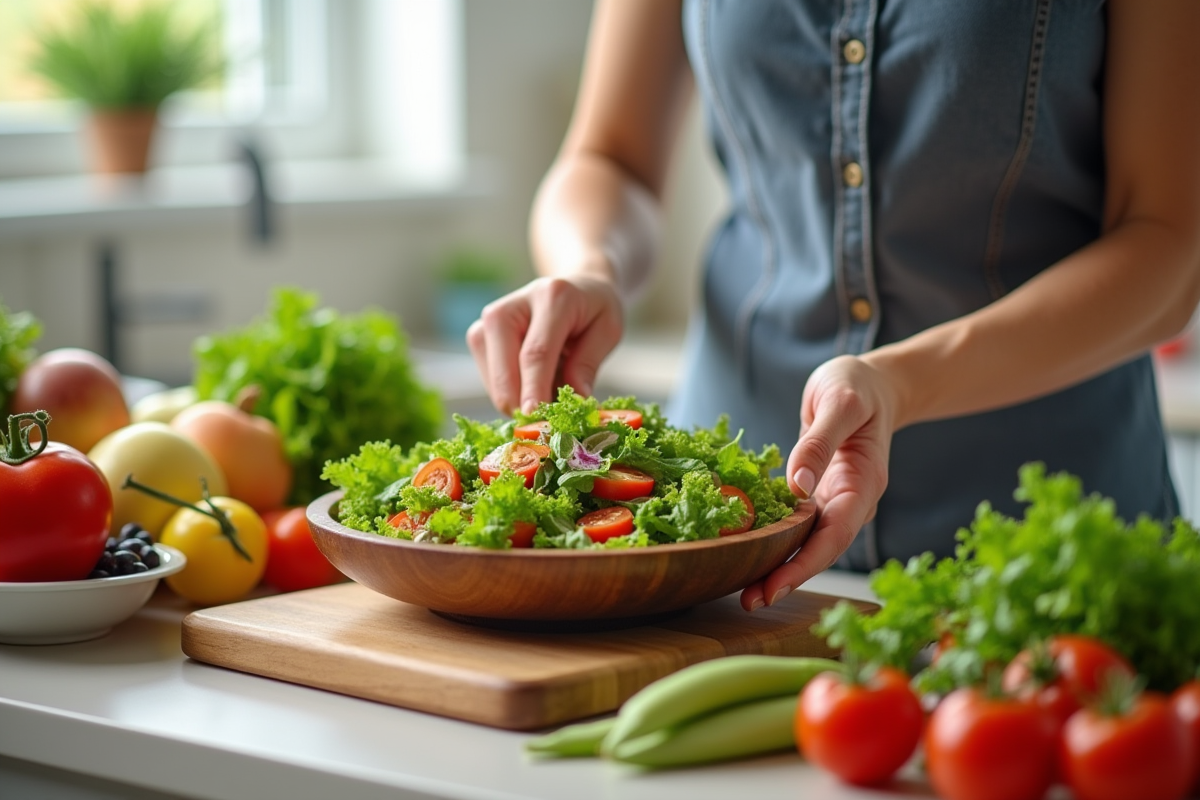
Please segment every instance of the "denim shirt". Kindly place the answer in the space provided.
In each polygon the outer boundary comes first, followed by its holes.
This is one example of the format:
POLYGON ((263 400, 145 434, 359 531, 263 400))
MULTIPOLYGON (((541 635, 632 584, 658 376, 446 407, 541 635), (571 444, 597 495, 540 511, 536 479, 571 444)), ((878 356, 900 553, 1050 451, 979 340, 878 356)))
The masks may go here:
MULTIPOLYGON (((667 410, 676 425, 710 425, 725 412, 750 446, 778 444, 785 458, 798 437, 801 394, 810 371, 833 356, 870 350, 979 309, 1100 236, 1104 198, 1102 98, 1106 21, 1102 0, 688 0, 683 15, 684 34, 715 153, 728 178, 731 208, 713 236, 705 259, 702 307, 688 333, 682 384, 667 410)), ((914 425, 894 435, 888 481, 875 521, 862 530, 841 565, 865 569, 927 550, 950 556, 958 527, 969 525, 981 500, 1013 516, 1022 513, 1013 496, 1020 464, 1035 460, 1082 477, 1084 490, 1109 495, 1127 520, 1144 512, 1161 519, 1177 515, 1151 360, 1144 355, 1084 383, 1029 402, 982 414, 914 425)))

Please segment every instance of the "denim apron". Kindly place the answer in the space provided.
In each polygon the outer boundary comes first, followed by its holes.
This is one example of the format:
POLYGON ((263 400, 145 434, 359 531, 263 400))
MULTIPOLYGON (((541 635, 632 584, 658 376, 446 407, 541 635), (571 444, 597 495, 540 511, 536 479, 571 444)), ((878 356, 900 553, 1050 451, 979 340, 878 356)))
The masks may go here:
MULTIPOLYGON (((1104 196, 1101 110, 1106 22, 1102 0, 688 0, 683 15, 684 34, 715 153, 728 178, 731 205, 705 256, 702 306, 688 333, 681 385, 667 408, 673 424, 710 426, 725 412, 750 446, 778 444, 785 458, 798 437, 801 394, 810 371, 835 355, 864 352, 981 308, 1099 236, 1104 196)), ((1142 356, 1067 390, 992 412, 911 426, 894 435, 888 484, 874 521, 863 529, 839 565, 860 570, 929 550, 952 556, 957 529, 970 523, 980 500, 1016 517, 1023 511, 1013 497, 1021 464, 1036 460, 1080 476, 1085 490, 1111 496, 1126 520, 1145 513, 1164 520, 1178 514, 1150 357, 1142 356)))

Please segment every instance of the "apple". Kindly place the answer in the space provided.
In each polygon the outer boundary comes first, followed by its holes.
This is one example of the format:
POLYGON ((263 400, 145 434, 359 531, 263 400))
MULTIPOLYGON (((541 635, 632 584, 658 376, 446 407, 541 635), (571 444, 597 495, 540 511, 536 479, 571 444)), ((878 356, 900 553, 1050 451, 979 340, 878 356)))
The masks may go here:
MULTIPOLYGON (((45 410, 52 417, 51 438, 86 453, 105 436, 130 423, 129 409, 122 390, 120 375, 110 362, 94 352, 80 348, 58 348, 42 354, 31 361, 19 377, 17 387, 11 399, 10 412, 17 413, 45 410)), ((31 440, 41 441, 35 431, 31 440)))

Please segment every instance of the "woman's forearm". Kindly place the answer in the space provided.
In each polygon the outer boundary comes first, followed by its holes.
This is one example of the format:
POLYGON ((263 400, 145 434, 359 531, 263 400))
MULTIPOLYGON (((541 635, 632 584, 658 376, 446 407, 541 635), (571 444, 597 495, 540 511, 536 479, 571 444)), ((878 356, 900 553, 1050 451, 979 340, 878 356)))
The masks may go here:
POLYGON ((1085 380, 1138 355, 1185 328, 1200 297, 1200 242, 1194 228, 1135 218, 1117 226, 1094 243, 1068 257, 998 301, 974 313, 866 354, 863 359, 886 374, 900 397, 896 426, 984 411, 1029 400, 1085 380))
POLYGON ((535 266, 542 276, 586 275, 613 281, 622 299, 629 300, 644 286, 656 258, 661 228, 661 210, 659 202, 648 190, 609 159, 589 153, 565 154, 557 161, 543 182, 536 197, 531 218, 531 245, 535 266))

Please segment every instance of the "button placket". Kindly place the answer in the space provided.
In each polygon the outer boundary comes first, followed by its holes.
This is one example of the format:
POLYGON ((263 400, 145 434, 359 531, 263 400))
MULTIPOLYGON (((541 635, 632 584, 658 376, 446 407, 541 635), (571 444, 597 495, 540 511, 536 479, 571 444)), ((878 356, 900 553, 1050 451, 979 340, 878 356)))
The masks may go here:
POLYGON ((844 325, 842 337, 844 352, 859 353, 870 347, 877 325, 876 303, 871 266, 869 155, 866 151, 867 113, 870 89, 870 62, 876 11, 876 1, 845 0, 841 19, 834 34, 833 57, 835 62, 833 95, 835 106, 833 110, 834 130, 832 157, 839 182, 835 242, 844 325))

